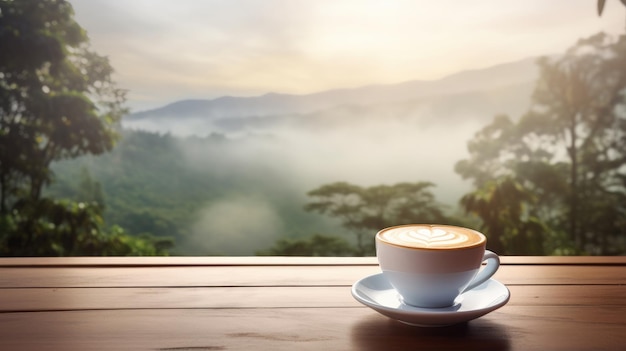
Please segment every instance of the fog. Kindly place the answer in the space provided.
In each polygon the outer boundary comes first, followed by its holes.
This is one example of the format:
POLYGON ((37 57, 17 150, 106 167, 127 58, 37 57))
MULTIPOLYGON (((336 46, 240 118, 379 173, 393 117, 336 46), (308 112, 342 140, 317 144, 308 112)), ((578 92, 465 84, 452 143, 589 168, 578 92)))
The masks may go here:
POLYGON ((454 205, 466 187, 453 170, 455 163, 466 155, 466 142, 479 125, 470 123, 449 128, 443 125, 429 125, 390 120, 388 123, 358 125, 323 132, 317 131, 286 134, 281 140, 284 144, 282 150, 276 154, 278 159, 283 160, 286 170, 302 185, 310 189, 325 183, 340 181, 345 181, 364 186, 402 182, 431 181, 438 186, 434 189, 439 201, 454 205))
POLYGON ((237 195, 205 207, 196 214, 197 219, 191 226, 190 235, 181 244, 179 249, 191 255, 209 254, 250 255, 256 250, 264 248, 275 241, 284 230, 282 221, 270 202, 254 197, 237 195))
MULTIPOLYGON (((229 187, 229 196, 214 200, 195 215, 196 221, 190 225, 190 239, 179 244, 186 253, 205 254, 249 255, 271 246, 278 238, 303 236, 318 233, 337 235, 351 241, 352 235, 338 225, 337 221, 318 214, 306 213, 303 208, 308 199, 306 193, 324 184, 340 181, 366 186, 404 182, 430 181, 436 185, 433 190, 438 202, 446 205, 449 211, 455 211, 460 197, 469 190, 469 185, 454 172, 454 164, 467 156, 466 143, 483 124, 483 118, 450 118, 452 123, 442 120, 433 120, 419 114, 401 117, 387 116, 380 119, 369 119, 356 116, 344 116, 340 122, 327 126, 293 123, 274 124, 268 128, 248 128, 230 134, 197 120, 189 123, 197 134, 221 133, 225 138, 222 142, 201 143, 180 142, 180 148, 190 167, 211 175, 223 186, 229 187)), ((181 133, 183 125, 179 124, 177 129, 166 130, 172 133, 181 133)))
POLYGON ((180 101, 157 110, 143 112, 123 122, 126 128, 148 130, 180 136, 180 150, 188 165, 207 177, 227 195, 215 197, 198 213, 188 232, 194 233, 184 247, 205 248, 213 253, 234 254, 251 254, 271 246, 277 238, 306 236, 316 233, 335 235, 351 240, 352 236, 336 219, 314 213, 306 213, 303 208, 309 200, 306 193, 325 184, 342 181, 362 186, 391 185, 401 182, 432 182, 435 186, 431 189, 439 203, 450 213, 457 213, 459 199, 470 190, 470 184, 454 172, 456 162, 468 157, 467 144, 479 130, 491 122, 495 114, 508 114, 515 120, 528 109, 536 75, 533 60, 523 60, 482 70, 456 74, 440 81, 407 83, 398 85, 366 87, 353 90, 341 90, 301 96, 280 94, 266 95, 251 99, 230 98, 226 99, 180 101), (259 233, 252 238, 251 232, 259 233))

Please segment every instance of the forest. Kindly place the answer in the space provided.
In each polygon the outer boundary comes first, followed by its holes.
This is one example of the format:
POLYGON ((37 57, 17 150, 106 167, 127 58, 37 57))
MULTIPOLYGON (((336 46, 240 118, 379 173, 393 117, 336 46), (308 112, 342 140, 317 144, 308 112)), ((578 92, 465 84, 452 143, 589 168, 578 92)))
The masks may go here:
POLYGON ((443 223, 461 225, 479 230, 487 235, 489 248, 502 255, 626 255, 626 35, 615 37, 600 33, 577 41, 563 54, 538 59, 539 76, 526 111, 520 116, 496 115, 467 141, 468 157, 451 166, 457 176, 471 186, 455 204, 442 204, 436 197, 437 182, 413 177, 386 184, 362 184, 349 178, 306 183, 306 189, 272 160, 262 157, 262 147, 284 147, 271 137, 253 134, 243 141, 219 134, 185 137, 122 128, 120 123, 128 111, 124 108, 125 94, 112 79, 113 68, 107 58, 91 51, 86 33, 73 19, 71 6, 63 1, 14 1, 0 4, 0 51, 13 53, 0 57, 0 256, 155 255, 251 255, 360 256, 374 255, 373 234, 387 226, 409 223, 443 223), (261 156, 246 164, 234 162, 237 152, 261 156))

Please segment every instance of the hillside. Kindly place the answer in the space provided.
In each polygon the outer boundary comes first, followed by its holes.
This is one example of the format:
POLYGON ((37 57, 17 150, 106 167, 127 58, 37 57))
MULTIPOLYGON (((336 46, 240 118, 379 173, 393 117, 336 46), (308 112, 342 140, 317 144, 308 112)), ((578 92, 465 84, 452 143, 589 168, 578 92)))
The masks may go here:
POLYGON ((122 140, 111 153, 96 157, 85 157, 55 164, 57 182, 48 190, 56 196, 70 197, 77 192, 82 168, 86 169, 102 186, 107 204, 106 223, 120 225, 133 234, 148 233, 159 236, 172 236, 176 241, 175 255, 250 255, 267 248, 280 238, 300 238, 317 233, 351 239, 351 233, 329 217, 304 211, 308 192, 325 184, 342 181, 363 186, 425 181, 434 183, 433 194, 449 213, 456 213, 458 201, 470 188, 454 171, 454 164, 467 156, 466 145, 476 131, 488 124, 496 114, 508 113, 515 118, 527 111, 536 76, 533 61, 529 59, 480 70, 463 72, 435 81, 412 81, 399 84, 336 90, 307 95, 268 94, 250 98, 224 97, 212 100, 179 101, 159 109, 133 114, 126 119, 122 140))
POLYGON ((464 111, 465 115, 480 116, 502 113, 515 114, 527 107, 529 95, 537 75, 534 59, 526 59, 478 70, 464 71, 435 81, 411 81, 390 85, 379 85, 348 89, 339 89, 304 95, 295 95, 271 93, 256 97, 222 97, 210 100, 185 100, 172 103, 161 108, 130 114, 125 120, 124 125, 129 128, 186 135, 193 134, 207 135, 212 132, 228 133, 257 127, 270 128, 287 120, 302 119, 302 125, 320 124, 309 119, 322 120, 339 116, 348 108, 371 114, 382 109, 381 116, 396 115, 396 111, 402 111, 406 117, 407 113, 419 114, 422 119, 439 119, 449 112, 464 111), (434 114, 430 116, 422 113, 433 110, 434 114))

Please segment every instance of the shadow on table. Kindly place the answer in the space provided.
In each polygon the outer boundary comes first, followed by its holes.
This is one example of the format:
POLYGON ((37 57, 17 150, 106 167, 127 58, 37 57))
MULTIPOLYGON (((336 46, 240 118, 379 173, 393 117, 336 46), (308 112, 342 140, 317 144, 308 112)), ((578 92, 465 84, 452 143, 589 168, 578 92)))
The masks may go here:
POLYGON ((433 350, 437 349, 446 350, 510 350, 510 342, 508 334, 504 327, 484 319, 479 319, 465 323, 447 327, 437 327, 431 328, 410 326, 382 316, 371 316, 356 323, 352 329, 351 338, 354 349, 363 350, 433 350))

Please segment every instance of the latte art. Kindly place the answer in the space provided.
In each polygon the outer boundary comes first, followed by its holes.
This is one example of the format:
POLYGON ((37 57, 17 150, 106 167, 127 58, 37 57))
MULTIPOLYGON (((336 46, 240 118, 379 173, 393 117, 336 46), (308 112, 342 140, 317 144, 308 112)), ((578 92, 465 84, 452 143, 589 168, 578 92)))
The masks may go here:
POLYGON ((460 248, 473 246, 482 243, 485 239, 483 235, 470 229, 448 226, 411 225, 388 228, 380 232, 379 236, 382 240, 395 245, 419 248, 443 249, 448 248, 460 248))
POLYGON ((433 246, 442 245, 446 246, 453 245, 457 245, 466 242, 468 238, 465 234, 451 233, 441 229, 436 229, 432 230, 423 228, 416 231, 412 230, 404 232, 399 232, 397 237, 401 242, 410 243, 420 246, 433 246))

